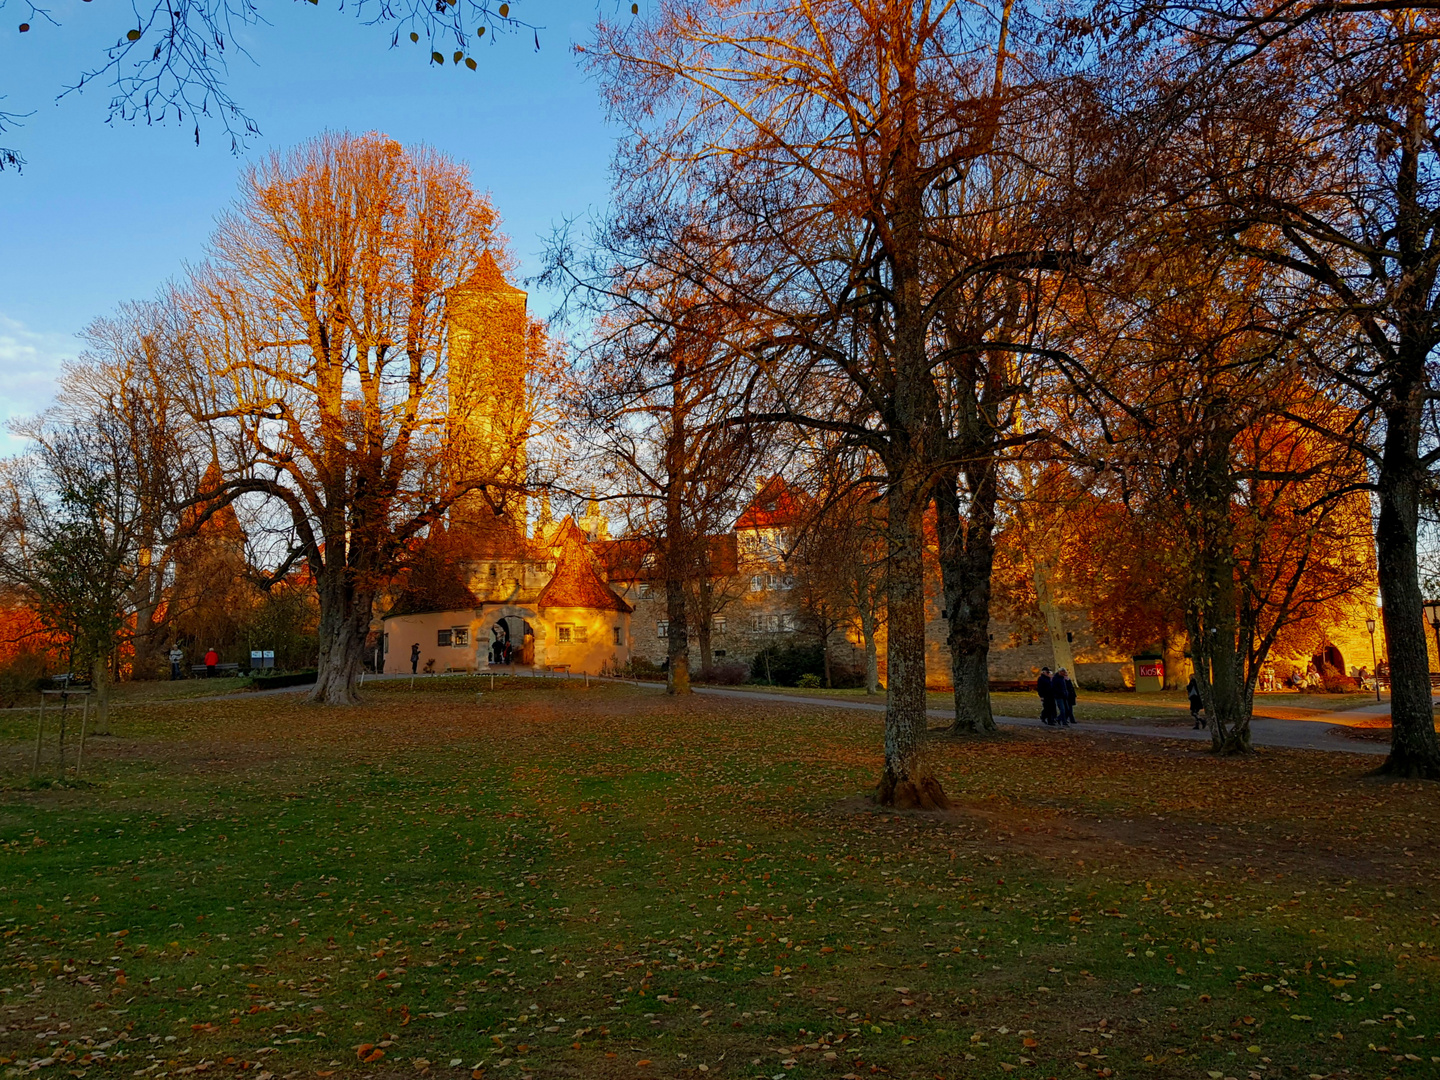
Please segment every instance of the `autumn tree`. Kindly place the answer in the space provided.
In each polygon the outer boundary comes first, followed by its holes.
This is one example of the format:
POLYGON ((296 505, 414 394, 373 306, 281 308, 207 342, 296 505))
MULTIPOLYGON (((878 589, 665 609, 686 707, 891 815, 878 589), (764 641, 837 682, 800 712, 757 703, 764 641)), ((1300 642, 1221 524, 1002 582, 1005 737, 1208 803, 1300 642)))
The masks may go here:
MULTIPOLYGON (((162 302, 124 304, 114 315, 94 321, 85 331, 86 351, 62 370, 53 418, 82 428, 99 420, 118 439, 112 481, 132 494, 136 509, 136 568, 130 607, 134 614, 130 635, 133 675, 138 678, 152 678, 165 666, 161 655, 169 638, 168 623, 187 607, 173 592, 173 547, 183 530, 185 510, 201 489, 201 472, 211 453, 206 433, 194 423, 179 392, 193 358, 189 353, 184 320, 176 306, 162 302)), ((213 579, 199 586, 214 588, 213 579)))
POLYGON ((1157 202, 1182 200, 1203 218, 1204 234, 1313 292, 1313 331, 1350 346, 1318 357, 1312 374, 1357 397, 1374 438, 1361 446, 1370 474, 1354 483, 1376 499, 1375 541, 1392 680, 1392 746, 1384 771, 1405 776, 1440 778, 1440 743, 1434 730, 1416 550, 1420 509, 1440 448, 1430 434, 1437 397, 1431 355, 1440 341, 1440 198, 1435 81, 1440 45, 1435 12, 1400 3, 1263 5, 1235 0, 1224 4, 1101 4, 1094 21, 1131 27, 1142 62, 1131 54, 1123 66, 1132 74, 1149 64, 1147 77, 1117 86, 1114 114, 1133 151, 1121 174, 1165 180, 1153 190, 1157 202))
POLYGON ((1184 230, 1169 233, 1160 222, 1148 247, 1132 247, 1124 257, 1129 271, 1114 270, 1106 287, 1088 292, 1074 350, 1063 366, 1089 404, 1090 466, 1096 474, 1090 485, 1138 507, 1160 535, 1173 538, 1169 583, 1183 602, 1186 631, 1217 752, 1247 753, 1252 696, 1261 667, 1283 628, 1314 613, 1306 607, 1348 595, 1363 582, 1364 561, 1347 560, 1351 543, 1338 524, 1354 522, 1334 495, 1360 468, 1348 442, 1319 435, 1325 420, 1353 414, 1304 379, 1302 360, 1324 346, 1299 337, 1292 306, 1275 306, 1265 263, 1186 245, 1184 230), (1328 553, 1332 565, 1351 564, 1332 584, 1322 579, 1328 553), (1290 418, 1306 415, 1303 427, 1290 418))
MULTIPOLYGON (((799 4, 779 1, 743 8, 702 0, 674 0, 631 27, 602 23, 592 54, 614 116, 633 133, 618 157, 619 199, 639 207, 687 204, 728 247, 718 265, 687 256, 688 233, 666 231, 659 213, 654 246, 667 266, 692 275, 712 292, 744 296, 757 332, 750 353, 776 406, 751 410, 751 421, 792 425, 845 438, 880 462, 886 501, 889 694, 886 713, 885 764, 876 795, 882 803, 938 808, 948 801, 926 760, 923 523, 940 471, 953 465, 939 397, 947 390, 935 354, 951 293, 978 268, 958 245, 935 257, 945 242, 946 218, 967 212, 939 194, 967 164, 995 150, 997 129, 1018 113, 1019 94, 1005 79, 1006 59, 1017 47, 1009 38, 1010 8, 883 0, 799 4)), ((1015 254, 999 244, 983 248, 983 261, 1015 254)))
MULTIPOLYGON (((284 517, 293 544, 275 573, 304 559, 319 597, 319 676, 310 700, 336 704, 353 703, 376 593, 396 571, 412 539, 440 520, 462 495, 498 502, 513 491, 515 477, 489 474, 495 461, 451 452, 447 302, 493 252, 503 256, 495 211, 471 186, 464 169, 430 149, 406 149, 381 135, 328 134, 246 170, 237 204, 221 218, 206 263, 193 272, 185 295, 201 359, 193 393, 200 418, 218 433, 226 499, 261 499, 284 517)), ((508 446, 527 434, 519 429, 505 433, 508 446)))
POLYGON ((635 239, 622 216, 598 240, 595 257, 579 262, 555 261, 551 276, 568 281, 578 302, 596 314, 598 330, 582 356, 577 415, 596 454, 590 467, 603 477, 610 496, 630 511, 629 534, 646 542, 666 595, 667 692, 684 695, 690 691, 692 614, 706 669, 710 667, 711 620, 734 596, 717 579, 734 568, 714 565, 723 555, 715 541, 725 531, 764 443, 755 433, 731 422, 743 397, 746 375, 732 339, 736 315, 684 280, 659 274, 631 245, 635 239))

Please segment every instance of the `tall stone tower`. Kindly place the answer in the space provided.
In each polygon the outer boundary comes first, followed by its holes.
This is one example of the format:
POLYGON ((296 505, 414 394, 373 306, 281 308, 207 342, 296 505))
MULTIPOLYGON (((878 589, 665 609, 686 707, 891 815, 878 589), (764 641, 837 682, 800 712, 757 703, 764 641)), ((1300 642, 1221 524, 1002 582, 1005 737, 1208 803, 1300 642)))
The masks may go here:
MULTIPOLYGON (((508 531, 518 530, 519 539, 525 536, 526 504, 521 488, 526 475, 526 435, 529 424, 529 404, 526 391, 528 322, 526 293, 506 283, 491 253, 486 251, 471 278, 451 291, 447 299, 449 371, 449 445, 452 474, 458 479, 479 479, 494 483, 493 499, 506 488, 508 531)), ((457 502, 453 519, 481 527, 481 533, 489 533, 498 522, 484 497, 475 492, 457 502)))

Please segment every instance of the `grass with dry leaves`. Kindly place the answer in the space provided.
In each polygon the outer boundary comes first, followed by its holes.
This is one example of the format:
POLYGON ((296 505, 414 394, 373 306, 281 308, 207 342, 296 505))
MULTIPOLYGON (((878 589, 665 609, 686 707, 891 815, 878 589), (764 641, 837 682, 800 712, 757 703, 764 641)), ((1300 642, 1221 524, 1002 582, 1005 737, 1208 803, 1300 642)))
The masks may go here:
POLYGON ((323 1077, 334 1075, 464 1077, 1148 1077, 1435 1076, 1440 1069, 1440 788, 1365 776, 1374 761, 1348 755, 1271 751, 1249 761, 1215 760, 1196 746, 1094 732, 1021 731, 983 740, 934 739, 933 761, 957 807, 941 817, 877 812, 862 797, 879 772, 880 724, 874 715, 763 701, 667 698, 650 688, 576 682, 439 680, 371 685, 358 709, 311 708, 287 697, 160 703, 117 713, 116 736, 90 742, 84 783, 47 786, 28 777, 33 717, 0 718, 0 1068, 5 1075, 323 1077))

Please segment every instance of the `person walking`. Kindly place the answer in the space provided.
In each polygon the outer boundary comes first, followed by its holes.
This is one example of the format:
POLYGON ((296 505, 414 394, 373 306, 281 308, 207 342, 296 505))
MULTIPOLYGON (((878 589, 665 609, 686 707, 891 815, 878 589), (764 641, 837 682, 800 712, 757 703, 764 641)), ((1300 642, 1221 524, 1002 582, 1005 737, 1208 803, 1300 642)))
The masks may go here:
POLYGON ((1061 726, 1073 726, 1076 722, 1074 712, 1074 705, 1077 696, 1073 681, 1069 678, 1067 670, 1060 667, 1051 679, 1057 716, 1057 723, 1061 726))
POLYGON ((1207 726, 1202 715, 1203 707, 1203 701, 1194 675, 1192 673, 1187 684, 1186 690, 1193 723, 1192 730, 1199 730, 1207 726))
POLYGON ((181 667, 184 656, 183 652, 178 645, 172 647, 169 653, 169 659, 171 671, 171 680, 175 681, 181 678, 181 667))
POLYGON ((410 660, 412 668, 412 675, 416 674, 418 670, 418 665, 421 652, 419 642, 412 644, 410 656, 410 660))
POLYGON ((219 660, 218 652, 212 647, 205 652, 204 661, 208 678, 214 678, 219 660))
POLYGON ((1051 670, 1046 665, 1041 670, 1036 686, 1036 691, 1042 703, 1040 718, 1046 726, 1056 726, 1056 705, 1051 670))

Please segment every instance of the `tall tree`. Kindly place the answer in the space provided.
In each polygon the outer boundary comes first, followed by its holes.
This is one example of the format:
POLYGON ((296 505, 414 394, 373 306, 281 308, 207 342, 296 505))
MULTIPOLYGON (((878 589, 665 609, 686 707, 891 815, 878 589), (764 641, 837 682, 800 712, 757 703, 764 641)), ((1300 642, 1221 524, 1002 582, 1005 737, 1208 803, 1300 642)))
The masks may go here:
POLYGON ((74 670, 88 672, 98 700, 96 732, 108 733, 112 663, 133 618, 132 600, 145 514, 143 503, 122 481, 128 461, 126 433, 114 417, 100 415, 83 425, 37 424, 30 427, 31 453, 5 462, 0 517, 0 576, 26 594, 46 629, 67 641, 74 670))
MULTIPOLYGON (((515 481, 484 473, 506 454, 468 455, 446 436, 452 423, 448 382, 447 301, 473 276, 500 246, 496 214, 487 199, 474 191, 463 168, 425 147, 409 150, 382 136, 329 134, 246 170, 238 203, 223 217, 211 243, 209 261, 193 272, 186 295, 203 364, 196 394, 205 421, 221 433, 226 499, 259 496, 285 515, 294 544, 278 571, 304 558, 320 595, 319 676, 310 700, 336 704, 353 703, 377 591, 397 569, 413 537, 438 522, 458 498, 473 491, 498 503, 515 481)), ((519 428, 502 434, 512 459, 527 433, 519 428)))
POLYGON ((1118 10, 1151 17, 1131 20, 1151 58, 1150 76, 1137 81, 1132 57, 1114 110, 1136 153, 1125 170, 1139 179, 1164 174, 1155 197, 1206 210, 1208 234, 1315 291, 1314 321, 1323 333, 1354 346, 1319 359, 1316 374, 1362 400, 1364 411, 1376 418, 1373 441, 1363 446, 1371 475, 1354 486, 1372 492, 1377 504, 1376 549, 1392 680, 1392 746, 1383 770, 1401 776, 1440 778, 1440 741, 1434 732, 1417 550, 1420 507, 1440 453, 1433 436, 1437 391, 1431 357, 1440 339, 1440 127, 1434 83, 1440 56, 1440 26, 1434 11, 1406 4, 1269 4, 1232 0, 1224 4, 1101 5, 1105 24, 1118 10))
POLYGON ((949 296, 975 267, 961 258, 935 259, 946 214, 959 213, 938 194, 958 169, 993 150, 998 127, 1013 113, 1020 95, 1005 89, 1011 7, 908 0, 824 0, 817 4, 777 0, 742 8, 712 0, 672 0, 630 29, 602 23, 592 53, 613 113, 633 131, 618 160, 621 201, 639 208, 687 203, 728 246, 722 263, 687 257, 687 234, 656 229, 658 257, 703 281, 711 292, 743 295, 756 318, 752 354, 774 406, 754 410, 751 421, 792 424, 846 438, 880 462, 886 501, 889 694, 886 713, 885 762, 876 797, 885 804, 939 808, 948 802, 926 755, 923 520, 947 456, 935 355, 949 296))
MULTIPOLYGON (((731 519, 764 443, 753 432, 731 422, 744 393, 746 374, 730 336, 735 329, 735 312, 713 302, 684 279, 664 279, 645 264, 624 259, 627 243, 617 228, 599 246, 609 257, 592 266, 593 274, 570 279, 600 317, 595 341, 585 350, 579 414, 599 458, 591 466, 604 476, 611 496, 631 510, 630 534, 645 541, 658 568, 666 602, 667 691, 676 695, 690 692, 692 613, 706 668, 710 667, 710 621, 730 598, 716 580, 717 536, 731 519)), ((558 263, 553 273, 563 277, 578 267, 558 263)))

